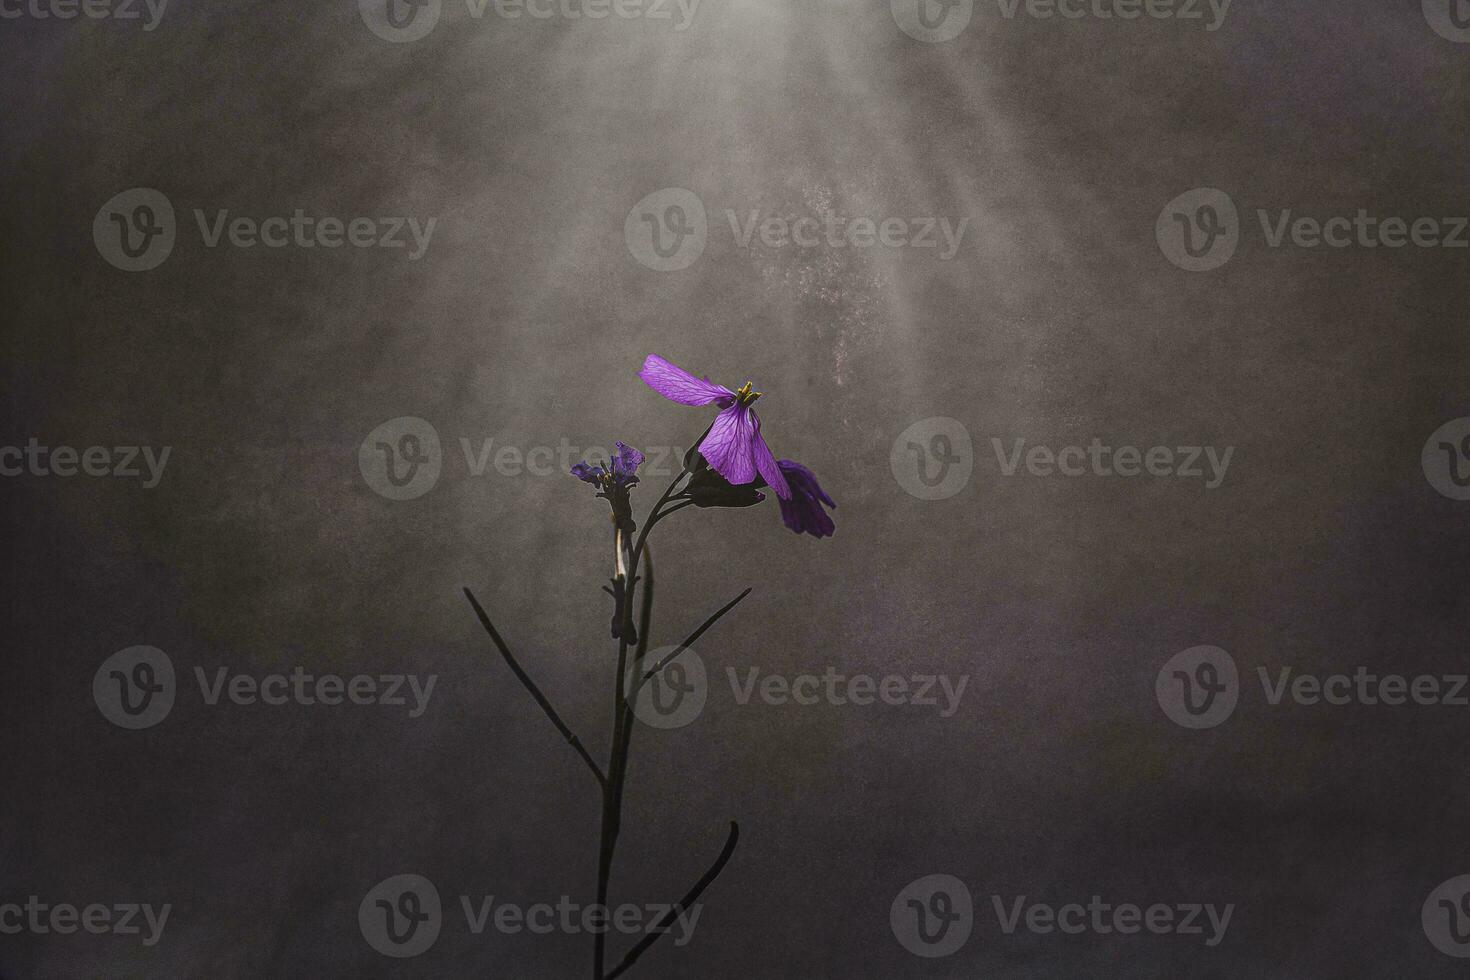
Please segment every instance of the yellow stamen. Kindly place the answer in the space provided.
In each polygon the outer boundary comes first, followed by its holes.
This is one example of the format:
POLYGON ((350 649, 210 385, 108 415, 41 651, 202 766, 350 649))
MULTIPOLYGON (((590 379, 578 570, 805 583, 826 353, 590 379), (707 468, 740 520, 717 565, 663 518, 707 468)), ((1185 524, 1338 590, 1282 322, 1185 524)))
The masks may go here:
POLYGON ((762 396, 762 392, 753 392, 753 382, 747 381, 744 386, 736 392, 737 398, 740 404, 745 405, 751 404, 757 399, 762 396))

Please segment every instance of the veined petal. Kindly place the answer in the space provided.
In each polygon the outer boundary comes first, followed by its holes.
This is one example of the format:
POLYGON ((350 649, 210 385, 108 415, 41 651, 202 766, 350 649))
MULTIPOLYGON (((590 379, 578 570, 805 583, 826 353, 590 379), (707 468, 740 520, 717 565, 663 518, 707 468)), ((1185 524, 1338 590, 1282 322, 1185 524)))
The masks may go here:
POLYGON ((749 412, 752 423, 751 451, 754 465, 760 475, 781 500, 791 499, 792 491, 784 474, 762 436, 759 418, 752 408, 749 412))
POLYGON ((834 508, 836 504, 820 485, 811 470, 792 460, 781 460, 779 465, 789 482, 793 492, 791 499, 779 501, 783 524, 797 534, 806 533, 818 538, 830 536, 835 532, 835 524, 823 508, 822 503, 834 508))
POLYGON ((795 492, 801 492, 825 503, 834 509, 838 506, 819 484, 814 474, 810 469, 795 461, 787 459, 779 461, 778 465, 795 492))
POLYGON ((617 456, 613 462, 614 473, 624 477, 634 476, 645 458, 643 453, 619 441, 615 443, 617 456))
POLYGON ((752 414, 746 405, 732 404, 720 412, 698 450, 712 468, 732 484, 739 485, 754 482, 757 472, 752 456, 751 441, 755 434, 755 427, 751 420, 752 414))
POLYGON ((723 386, 695 376, 657 355, 649 354, 639 375, 649 386, 664 397, 679 404, 698 406, 718 403, 723 407, 733 402, 735 397, 733 392, 723 386))

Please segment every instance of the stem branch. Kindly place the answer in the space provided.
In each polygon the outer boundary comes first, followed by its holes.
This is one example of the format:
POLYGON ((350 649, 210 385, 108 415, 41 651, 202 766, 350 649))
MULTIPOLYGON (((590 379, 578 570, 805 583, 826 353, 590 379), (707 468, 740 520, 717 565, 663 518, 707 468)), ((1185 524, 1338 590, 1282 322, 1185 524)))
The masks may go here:
POLYGON ((691 907, 708 886, 717 878, 733 854, 739 835, 738 823, 731 821, 729 835, 721 852, 713 864, 677 904, 662 916, 656 926, 629 952, 615 969, 600 980, 614 980, 628 970, 639 957, 665 932, 681 912, 691 907))
POLYGON ((607 779, 602 770, 590 755, 577 737, 562 720, 548 700, 513 656, 481 605, 468 587, 464 587, 463 591, 474 609, 480 621, 509 667, 566 740, 581 756, 601 785, 606 786, 607 779))

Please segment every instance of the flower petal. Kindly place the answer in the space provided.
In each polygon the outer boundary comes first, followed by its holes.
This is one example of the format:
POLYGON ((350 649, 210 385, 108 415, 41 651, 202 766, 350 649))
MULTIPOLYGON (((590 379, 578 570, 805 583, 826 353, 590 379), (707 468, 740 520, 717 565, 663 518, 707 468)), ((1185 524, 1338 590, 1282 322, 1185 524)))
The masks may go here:
POLYGON ((712 468, 732 484, 739 485, 754 482, 757 472, 752 456, 751 443, 755 430, 748 407, 734 403, 720 412, 698 450, 712 468))
POLYGON ((779 461, 779 467, 788 480, 794 490, 805 493, 825 503, 834 509, 838 506, 819 484, 813 471, 798 462, 787 459, 779 461))
POLYGON ((802 497, 789 501, 783 500, 779 502, 784 525, 796 534, 807 533, 817 538, 832 536, 835 531, 835 524, 827 513, 813 499, 802 497))
POLYGON ((791 499, 792 493, 787 480, 760 432, 760 421, 753 409, 749 413, 753 423, 753 430, 751 442, 751 450, 754 466, 760 475, 781 500, 791 499))
POLYGON ((614 461, 614 472, 621 476, 627 477, 635 475, 638 468, 646 458, 643 453, 619 441, 615 443, 617 455, 614 461))
POLYGON ((823 508, 823 503, 835 508, 836 504, 821 487, 811 470, 791 460, 781 460, 778 465, 787 478, 793 491, 791 499, 779 501, 783 522, 792 532, 809 534, 818 538, 830 536, 835 532, 835 524, 823 508))
POLYGON ((734 393, 723 386, 695 376, 657 355, 649 354, 639 375, 652 388, 664 397, 679 404, 698 406, 718 403, 723 407, 734 401, 734 393))
POLYGON ((576 464, 570 468, 570 474, 585 482, 595 483, 605 471, 602 466, 593 466, 584 461, 576 464))

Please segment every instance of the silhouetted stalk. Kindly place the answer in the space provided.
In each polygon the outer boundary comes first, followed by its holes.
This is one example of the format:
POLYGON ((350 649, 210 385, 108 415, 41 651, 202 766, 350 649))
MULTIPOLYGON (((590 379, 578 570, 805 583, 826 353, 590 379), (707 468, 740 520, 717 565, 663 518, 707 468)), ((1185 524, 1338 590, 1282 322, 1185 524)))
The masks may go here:
POLYGON ((600 930, 594 932, 593 980, 611 980, 627 971, 683 909, 687 909, 719 874, 732 855, 738 838, 738 825, 732 821, 727 843, 714 863, 676 906, 623 959, 611 973, 605 973, 607 928, 609 916, 607 899, 619 831, 634 719, 632 703, 643 683, 699 639, 718 620, 751 593, 749 588, 711 616, 669 655, 647 672, 643 670, 651 633, 655 570, 647 540, 652 529, 664 518, 693 503, 674 494, 689 471, 687 463, 652 508, 630 551, 623 550, 627 540, 619 536, 615 585, 622 586, 612 740, 606 773, 594 760, 512 654, 478 600, 467 587, 463 590, 481 623, 513 673, 597 778, 601 791, 601 814, 595 902, 602 918, 600 930), (633 632, 633 595, 641 581, 640 632, 633 632), (637 635, 632 665, 633 685, 629 686, 629 637, 637 635), (666 510, 661 509, 673 498, 681 501, 666 510), (645 575, 639 577, 640 563, 645 575))

